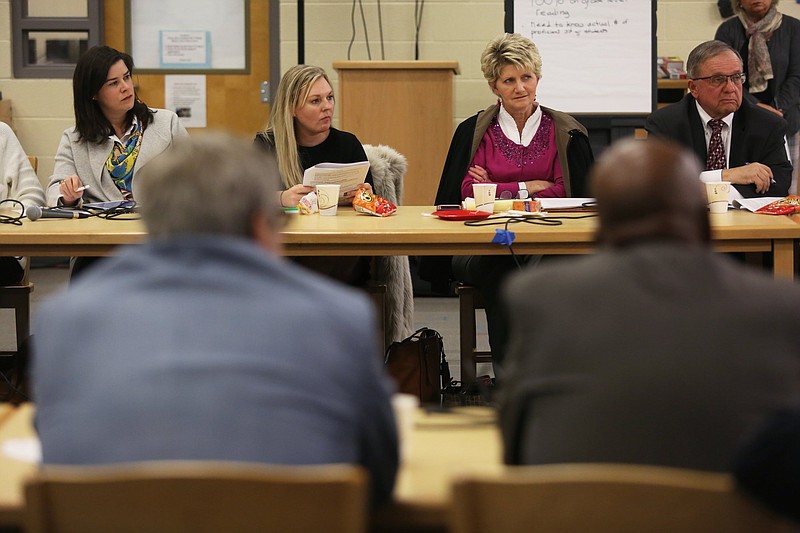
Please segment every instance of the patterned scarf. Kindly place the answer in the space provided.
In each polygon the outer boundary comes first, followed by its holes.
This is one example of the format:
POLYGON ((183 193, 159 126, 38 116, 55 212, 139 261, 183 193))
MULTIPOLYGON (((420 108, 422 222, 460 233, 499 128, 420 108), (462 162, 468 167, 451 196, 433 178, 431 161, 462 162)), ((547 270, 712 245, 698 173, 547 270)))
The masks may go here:
POLYGON ((115 141, 114 146, 106 161, 105 165, 115 184, 122 194, 124 200, 133 200, 132 187, 132 182, 133 172, 137 157, 140 149, 142 137, 142 130, 139 121, 134 119, 134 130, 125 144, 115 141))
POLYGON ((747 77, 750 93, 758 93, 766 90, 768 80, 773 79, 773 74, 767 42, 774 32, 780 25, 782 21, 782 14, 778 12, 774 3, 765 16, 759 22, 753 22, 748 19, 743 11, 739 12, 738 17, 743 25, 749 39, 748 52, 748 68, 747 77))

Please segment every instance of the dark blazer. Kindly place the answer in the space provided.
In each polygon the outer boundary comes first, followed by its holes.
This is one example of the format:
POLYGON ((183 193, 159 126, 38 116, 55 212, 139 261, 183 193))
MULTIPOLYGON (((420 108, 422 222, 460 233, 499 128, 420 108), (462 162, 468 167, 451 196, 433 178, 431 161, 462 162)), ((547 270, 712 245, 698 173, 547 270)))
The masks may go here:
MULTIPOLYGON (((767 42, 774 78, 769 82, 773 89, 774 101, 769 104, 781 110, 786 121, 788 134, 792 135, 800 129, 800 20, 783 13, 781 24, 767 42)), ((715 39, 725 42, 737 50, 745 61, 745 70, 747 70, 747 63, 749 40, 740 21, 737 17, 723 22, 716 31, 715 39)), ((749 94, 747 82, 742 95, 752 103, 757 104, 759 99, 749 94)))
MULTIPOLYGON (((746 198, 764 196, 787 196, 791 182, 792 166, 788 159, 785 144, 786 122, 775 114, 760 108, 743 99, 741 107, 734 114, 731 136, 730 158, 728 162, 729 168, 739 167, 751 162, 758 162, 771 167, 775 182, 764 195, 757 194, 754 184, 733 186, 746 198)), ((703 125, 693 97, 688 93, 681 101, 653 112, 647 119, 646 126, 648 134, 673 140, 693 150, 704 164, 707 156, 707 149, 703 125)))
POLYGON ((658 242, 604 250, 578 259, 557 261, 524 270, 508 280, 504 292, 510 329, 500 411, 506 463, 539 464, 570 462, 615 462, 649 464, 729 472, 739 445, 750 439, 773 411, 800 407, 800 340, 796 332, 800 319, 800 286, 749 269, 707 248, 667 242, 658 242))

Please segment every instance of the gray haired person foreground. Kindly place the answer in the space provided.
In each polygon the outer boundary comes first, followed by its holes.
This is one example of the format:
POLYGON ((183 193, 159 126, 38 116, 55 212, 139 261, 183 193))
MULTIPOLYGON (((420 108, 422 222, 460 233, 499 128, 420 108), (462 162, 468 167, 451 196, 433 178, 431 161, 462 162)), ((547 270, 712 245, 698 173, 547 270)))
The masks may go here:
POLYGON ((279 257, 283 213, 277 204, 278 173, 274 159, 246 143, 224 134, 209 134, 180 140, 142 170, 136 181, 136 196, 149 236, 145 243, 121 248, 118 254, 87 271, 66 292, 43 305, 36 328, 33 381, 37 409, 36 422, 45 463, 78 465, 158 460, 225 460, 288 464, 350 463, 363 465, 370 473, 375 503, 387 500, 391 494, 398 464, 396 431, 390 404, 390 386, 383 372, 371 304, 367 297, 293 265, 279 257))

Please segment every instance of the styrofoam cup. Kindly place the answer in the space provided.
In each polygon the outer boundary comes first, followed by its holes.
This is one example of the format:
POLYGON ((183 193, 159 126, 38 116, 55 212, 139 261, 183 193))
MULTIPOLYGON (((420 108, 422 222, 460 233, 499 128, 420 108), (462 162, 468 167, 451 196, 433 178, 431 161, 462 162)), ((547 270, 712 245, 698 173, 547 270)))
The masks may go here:
POLYGON ((496 189, 497 185, 494 183, 473 183, 473 193, 475 198, 476 210, 486 212, 493 213, 494 209, 494 203, 496 195, 496 189))
POLYGON ((320 215, 325 216, 333 216, 337 214, 337 210, 340 186, 339 184, 320 184, 316 186, 316 190, 318 198, 318 204, 320 215))

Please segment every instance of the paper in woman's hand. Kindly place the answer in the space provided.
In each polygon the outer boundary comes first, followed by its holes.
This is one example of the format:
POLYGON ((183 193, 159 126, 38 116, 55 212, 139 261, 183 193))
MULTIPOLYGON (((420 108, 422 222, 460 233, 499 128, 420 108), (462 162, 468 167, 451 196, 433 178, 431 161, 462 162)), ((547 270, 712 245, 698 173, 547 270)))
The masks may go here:
POLYGON ((305 170, 303 180, 303 185, 315 186, 319 184, 340 184, 340 200, 344 197, 344 193, 355 190, 359 184, 364 183, 368 171, 370 166, 368 161, 352 163, 321 163, 309 168, 305 170))

